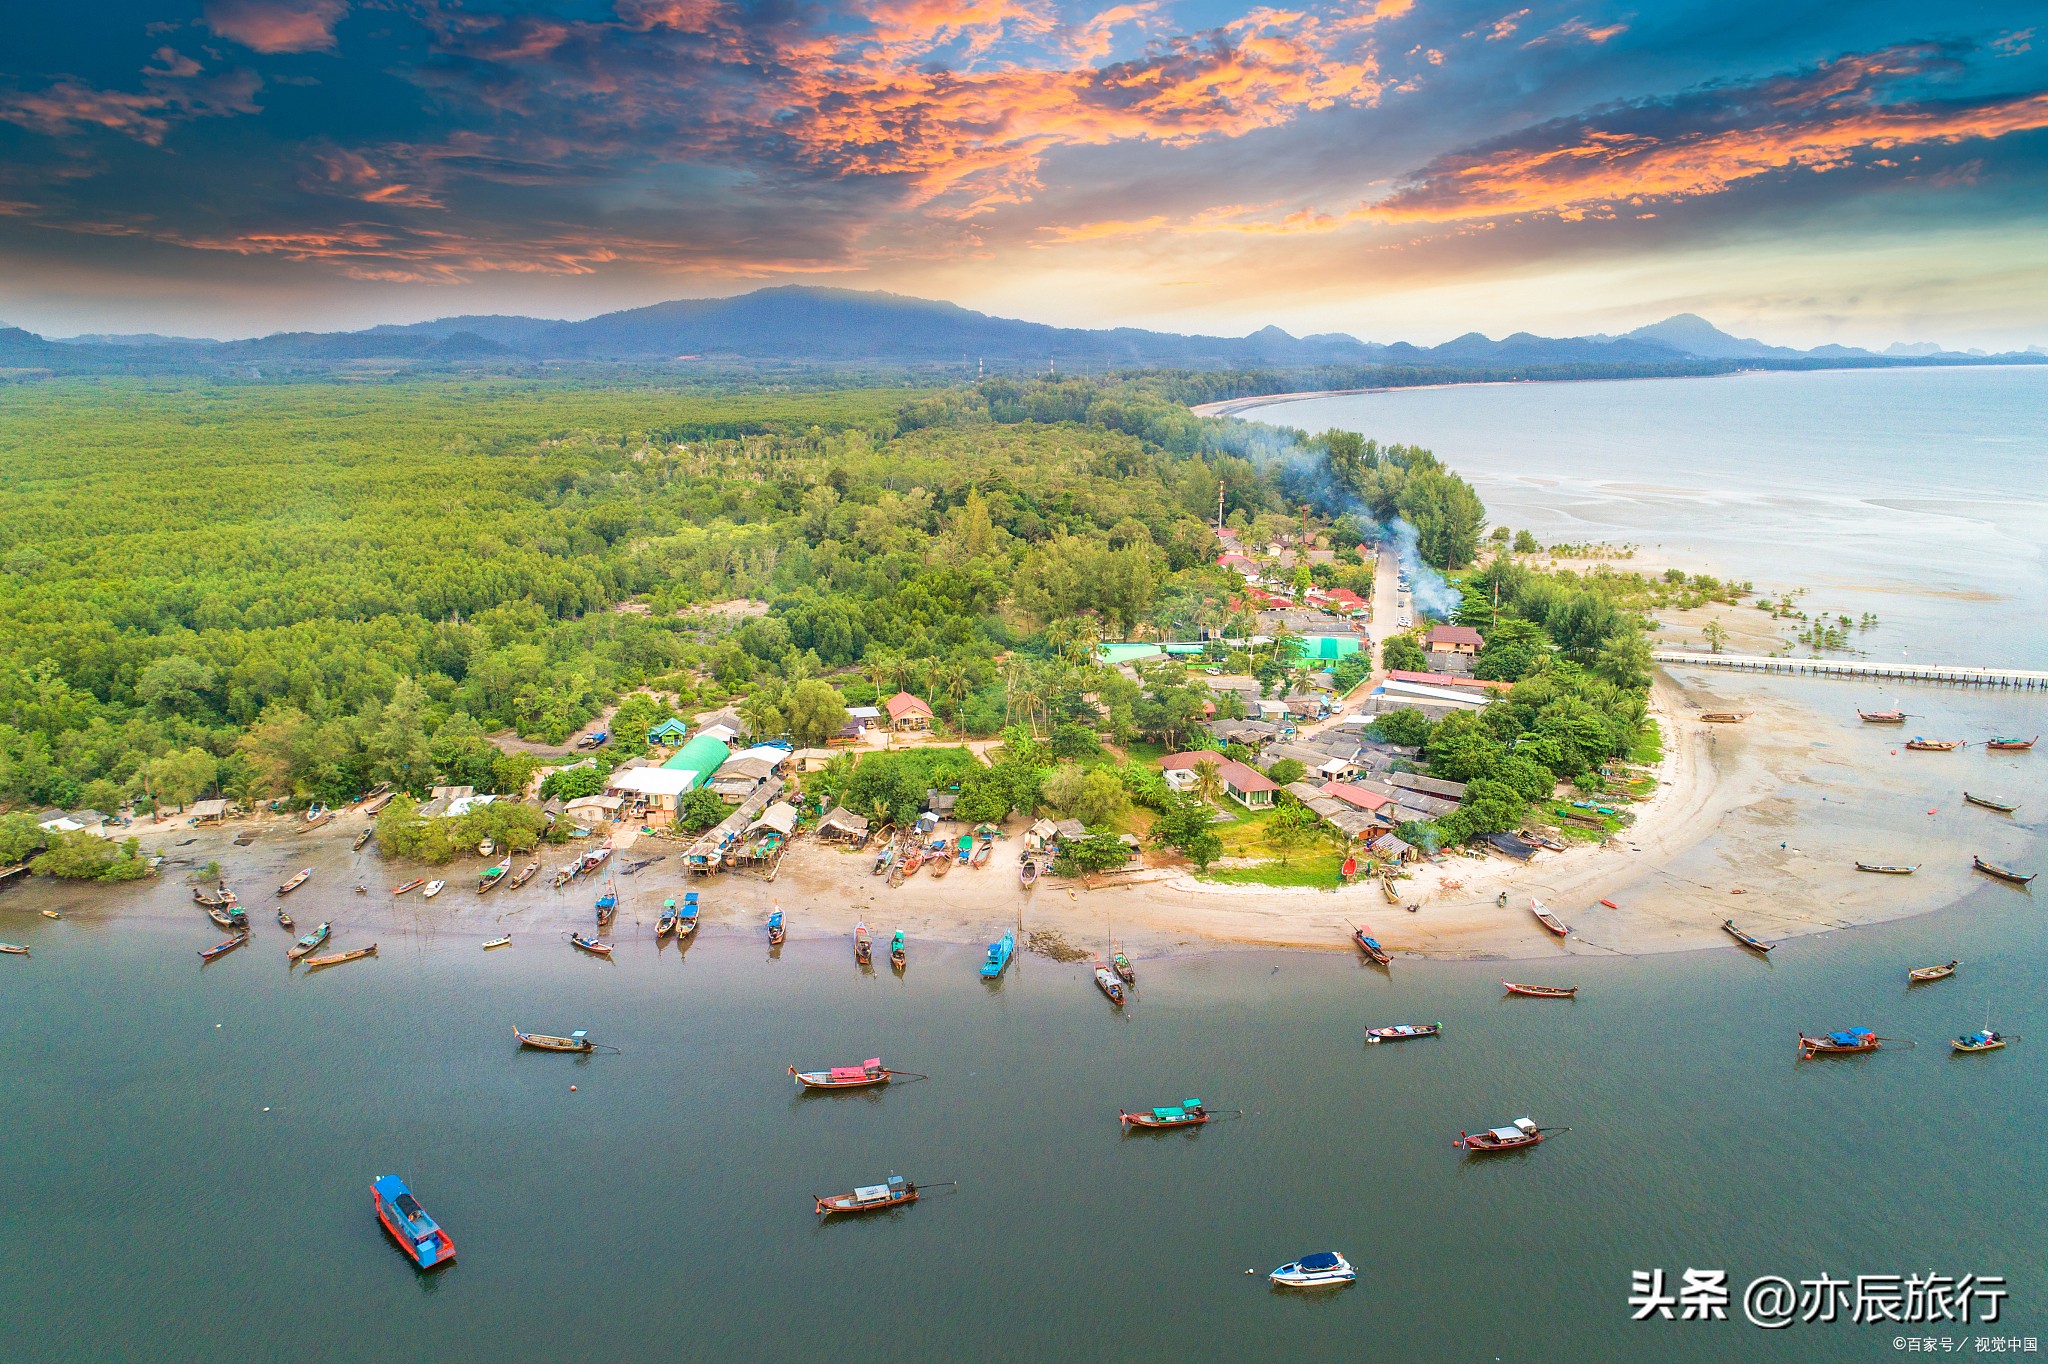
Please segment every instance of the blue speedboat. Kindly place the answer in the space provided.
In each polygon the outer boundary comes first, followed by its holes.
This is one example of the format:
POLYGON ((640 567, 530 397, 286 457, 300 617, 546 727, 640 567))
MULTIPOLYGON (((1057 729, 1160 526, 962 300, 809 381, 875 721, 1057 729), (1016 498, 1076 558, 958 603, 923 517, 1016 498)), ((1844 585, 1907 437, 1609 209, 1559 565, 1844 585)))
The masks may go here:
POLYGON ((380 1222, 420 1269, 434 1269, 455 1259, 455 1244, 447 1232, 425 1211, 400 1177, 392 1174, 375 1178, 371 1186, 375 1209, 380 1222))
POLYGON ((990 945, 979 974, 985 979, 999 979, 1007 968, 1015 949, 1014 933, 1006 932, 1000 940, 990 945))

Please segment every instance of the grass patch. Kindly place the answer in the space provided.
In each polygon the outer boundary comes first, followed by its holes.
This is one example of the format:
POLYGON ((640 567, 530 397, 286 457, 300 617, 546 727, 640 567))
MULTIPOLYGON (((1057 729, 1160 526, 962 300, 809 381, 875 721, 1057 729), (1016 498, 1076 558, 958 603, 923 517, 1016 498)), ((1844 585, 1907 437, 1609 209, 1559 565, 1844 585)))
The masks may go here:
POLYGON ((1274 862, 1248 867, 1213 868, 1198 879, 1214 883, 1243 885, 1333 887, 1339 884, 1342 856, 1334 853, 1295 856, 1285 865, 1274 862))
POLYGON ((1652 766, 1661 762, 1664 755, 1661 728, 1654 718, 1646 721, 1642 732, 1637 735, 1631 746, 1629 757, 1631 762, 1639 765, 1652 766))

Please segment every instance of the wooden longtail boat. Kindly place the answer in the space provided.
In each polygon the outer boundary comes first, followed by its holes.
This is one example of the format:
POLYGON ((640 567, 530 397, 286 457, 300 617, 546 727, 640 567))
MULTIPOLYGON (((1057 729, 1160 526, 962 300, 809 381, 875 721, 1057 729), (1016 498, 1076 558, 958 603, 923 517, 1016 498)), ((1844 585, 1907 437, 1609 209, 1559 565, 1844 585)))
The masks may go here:
POLYGON ((1963 748, 1964 740, 1931 740, 1917 737, 1905 743, 1904 748, 1913 751, 1948 752, 1963 748))
POLYGON ((900 974, 906 969, 907 957, 904 935, 901 930, 897 930, 893 936, 890 951, 890 957, 892 968, 900 974))
POLYGON ((513 889, 517 889, 528 881, 540 870, 541 864, 538 860, 533 860, 510 877, 509 886, 513 889))
POLYGON ((195 887, 192 892, 195 902, 206 908, 230 908, 238 904, 238 897, 221 882, 216 893, 210 894, 195 887))
POLYGON ((1702 712, 1698 717, 1703 723, 1726 724, 1733 724, 1740 723, 1748 718, 1749 713, 1743 712, 1702 712))
POLYGON ((597 925, 600 931, 609 928, 615 918, 617 910, 617 893, 608 892, 597 897, 595 903, 595 916, 597 925))
POLYGON ((1907 717, 1904 712, 1899 710, 1864 712, 1859 709, 1858 714, 1862 721, 1873 724, 1903 724, 1907 717))
POLYGON ((880 1058, 869 1058, 860 1065, 837 1067, 815 1071, 799 1071, 792 1065, 788 1067, 788 1072, 799 1087, 807 1089, 846 1089, 865 1088, 888 1084, 894 1072, 884 1066, 880 1058))
POLYGON ((1108 968, 1098 964, 1094 970, 1095 983, 1116 1007, 1122 1007, 1125 1002, 1124 986, 1118 981, 1108 968))
POLYGON ((1948 964, 1908 970, 1909 983, 1916 984, 1929 982, 1952 976, 1960 964, 1959 960, 1952 960, 1948 964))
POLYGON ((822 1197, 814 1195, 815 1211, 821 1217, 833 1215, 870 1212, 914 1202, 919 1198, 918 1186, 892 1174, 884 1184, 860 1187, 849 1193, 822 1197))
POLYGON ((52 910, 45 909, 38 912, 44 917, 53 920, 59 920, 63 917, 61 912, 52 910))
POLYGON ((2010 883, 2024 886, 2032 881, 2038 873, 2023 873, 2007 867, 1989 862, 1979 856, 1973 856, 1973 863, 1976 869, 1987 874, 2010 883))
POLYGON ((1020 862, 1019 873, 1020 884, 1026 890, 1031 889, 1035 882, 1039 873, 1038 864, 1032 859, 1027 857, 1020 862))
POLYGON ((1377 940, 1371 936, 1365 926, 1355 926, 1352 937, 1354 942, 1367 957, 1376 964, 1384 966, 1390 964, 1391 956, 1377 940))
POLYGON ((378 948, 374 942, 370 946, 332 954, 308 958, 305 963, 309 969, 317 969, 352 961, 377 954, 378 948))
POLYGON ((1995 751, 2027 751, 2034 747, 2038 739, 2039 735, 2023 740, 2007 737, 1994 737, 1986 742, 1986 748, 1995 751))
POLYGON ((1439 1021, 1428 1024, 1408 1024, 1369 1028, 1365 1030, 1366 1040, 1370 1045, 1439 1035, 1443 1025, 1439 1021))
POLYGON ((1857 861, 1853 864, 1857 870, 1861 872, 1894 875, 1910 875, 1918 870, 1920 864, 1907 865, 1885 864, 1873 864, 1857 861))
POLYGON ((771 946, 781 946, 786 938, 786 930, 783 912, 778 907, 772 911, 767 926, 768 939, 771 946))
POLYGON ((1113 954, 1111 960, 1111 968, 1120 980, 1127 985, 1134 985, 1136 978, 1134 965, 1118 944, 1112 942, 1113 954))
POLYGON ((483 894, 496 886, 510 874, 510 863, 506 862, 490 867, 480 874, 476 889, 478 894, 483 894))
POLYGON ((1575 998, 1578 986, 1556 987, 1514 983, 1503 979, 1501 983, 1508 994, 1544 998, 1575 998))
POLYGON ((881 876, 889 872, 898 857, 898 849, 892 841, 880 848, 875 857, 872 868, 872 875, 881 876))
POLYGON ((416 878, 392 889, 390 893, 395 896, 406 894, 427 884, 426 878, 416 878))
POLYGON ((237 907, 223 908, 209 905, 206 912, 217 926, 232 931, 244 931, 247 926, 246 912, 237 907))
POLYGON ((553 888, 560 889, 570 881, 577 873, 578 868, 572 864, 571 866, 558 869, 551 880, 553 888))
POLYGON ((993 840, 985 839, 977 843, 968 859, 969 864, 972 868, 979 869, 984 868, 992 856, 993 848, 993 840))
POLYGON ((1962 795, 1966 803, 2001 813, 2012 814, 2019 808, 2018 802, 2006 802, 1991 797, 1974 794, 1966 790, 1962 795))
POLYGON ((500 947, 510 945, 512 941, 510 934, 486 941, 481 945, 484 951, 500 947))
POLYGON ((30 949, 23 945, 0 943, 0 953, 27 956, 31 955, 30 949))
POLYGON ((955 859, 942 849, 931 854, 927 860, 930 866, 932 877, 936 879, 946 876, 954 864, 955 859))
POLYGON ((572 933, 569 939, 573 946, 590 954, 607 957, 612 954, 613 948, 611 944, 604 943, 593 937, 572 933))
POLYGON ((658 943, 666 939, 674 933, 678 917, 678 911, 674 897, 665 899, 657 922, 656 937, 658 943))
POLYGON ((374 827, 364 827, 351 843, 352 851, 359 851, 364 847, 374 834, 374 827))
POLYGON ((1212 1118, 1199 1099, 1189 1098, 1176 1107, 1158 1107, 1137 1112, 1118 1111, 1120 1126, 1127 1129, 1161 1130, 1206 1125, 1212 1118))
POLYGON ((1968 1053, 1982 1052, 2000 1049, 2006 1046, 2008 1040, 2006 1036, 1988 1028, 1979 1032, 1955 1038, 1950 1045, 1955 1052, 1968 1053))
POLYGON ((683 904, 679 913, 675 929, 676 938, 679 944, 691 937, 698 928, 700 912, 697 891, 689 891, 685 893, 683 904))
POLYGON ((1740 929, 1730 920, 1724 920, 1722 927, 1742 945, 1762 953, 1767 953, 1773 949, 1775 944, 1765 942, 1740 929))
POLYGON ((1479 1133, 1468 1133, 1462 1130, 1453 1145, 1472 1155, 1492 1154, 1525 1148, 1541 1143, 1547 1133, 1563 1129, 1539 1128, 1529 1117, 1515 1119, 1511 1126, 1488 1129, 1479 1133))
POLYGON ((312 829, 332 820, 336 817, 337 812, 330 807, 320 806, 308 811, 301 831, 312 829))
POLYGON ((1881 1049, 1884 1040, 1868 1029, 1831 1032, 1820 1037, 1799 1033, 1799 1056, 1802 1060, 1821 1055, 1854 1054, 1872 1052, 1881 1049))
POLYGON ((295 923, 292 916, 288 914, 284 908, 280 906, 276 911, 276 918, 279 926, 289 931, 295 928, 295 923))
POLYGON ((1381 885, 1384 898, 1388 904, 1398 904, 1400 900, 1400 894, 1391 876, 1382 878, 1381 885))
POLYGON ((1569 932, 1568 927, 1547 910, 1541 902, 1531 897, 1531 911, 1546 930, 1561 938, 1567 936, 1569 932))
POLYGON ((872 944, 869 936, 869 932, 864 923, 857 923, 854 940, 854 954, 857 965, 865 967, 872 965, 872 944))
POLYGON ((587 1053, 594 1050, 594 1045, 589 1041, 586 1030, 579 1030, 567 1037, 523 1032, 515 1026, 514 1034, 520 1047, 553 1052, 587 1053))
POLYGON ((199 950, 198 954, 204 961, 210 961, 245 944, 248 940, 248 933, 239 933, 212 947, 199 950))
POLYGON ((287 949, 287 959, 294 962, 308 955, 324 943, 331 933, 331 923, 323 922, 287 949))

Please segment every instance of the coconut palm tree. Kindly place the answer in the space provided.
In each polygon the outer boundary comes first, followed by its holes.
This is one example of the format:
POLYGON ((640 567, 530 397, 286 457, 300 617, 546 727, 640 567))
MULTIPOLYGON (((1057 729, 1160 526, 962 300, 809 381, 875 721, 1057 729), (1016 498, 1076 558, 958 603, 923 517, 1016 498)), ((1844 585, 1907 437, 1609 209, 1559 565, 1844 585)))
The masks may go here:
POLYGON ((1213 805, 1218 804, 1224 793, 1224 784, 1221 774, 1219 762, 1213 758, 1204 758, 1197 761, 1193 769, 1194 777, 1194 790, 1201 799, 1213 805))

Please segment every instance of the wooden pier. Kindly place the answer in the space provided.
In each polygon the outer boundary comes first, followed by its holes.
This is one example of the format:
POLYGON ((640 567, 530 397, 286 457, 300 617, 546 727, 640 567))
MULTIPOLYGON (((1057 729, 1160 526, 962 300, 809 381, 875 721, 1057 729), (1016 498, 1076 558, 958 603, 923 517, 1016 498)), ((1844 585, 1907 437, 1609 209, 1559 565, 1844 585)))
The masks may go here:
POLYGON ((1745 671, 1880 681, 1913 682, 2025 690, 2048 689, 2048 671, 1976 667, 1967 665, 1922 664, 1743 655, 1681 649, 1653 649, 1652 656, 1657 663, 1723 668, 1745 671))

